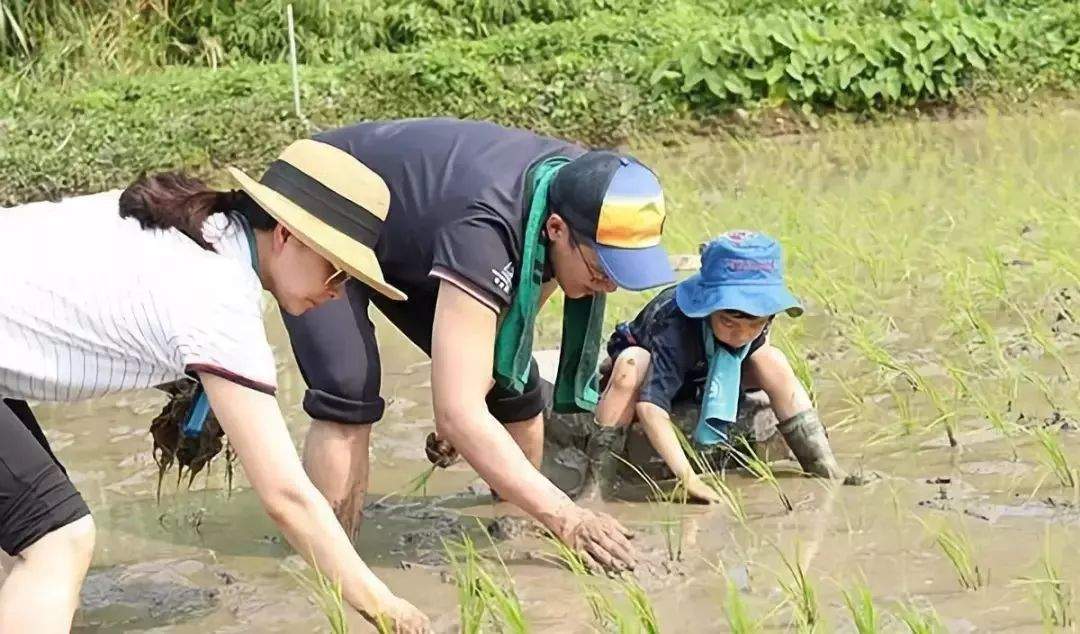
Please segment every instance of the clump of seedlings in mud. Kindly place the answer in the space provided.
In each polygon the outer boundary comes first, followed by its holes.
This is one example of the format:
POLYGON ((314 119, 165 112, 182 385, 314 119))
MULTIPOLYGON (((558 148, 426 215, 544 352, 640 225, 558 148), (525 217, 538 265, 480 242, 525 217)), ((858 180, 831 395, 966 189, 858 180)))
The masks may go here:
POLYGON ((814 582, 807 576, 805 566, 801 559, 801 550, 796 546, 794 557, 789 559, 780 549, 776 548, 782 563, 788 574, 788 578, 778 577, 778 582, 785 596, 788 603, 792 606, 794 614, 794 623, 798 632, 802 634, 808 634, 819 631, 823 624, 818 597, 818 593, 814 582))
MULTIPOLYGON (((314 565, 311 577, 299 571, 290 569, 289 573, 299 585, 306 590, 321 613, 325 616, 331 634, 348 634, 349 629, 340 581, 333 581, 323 574, 318 567, 314 565)), ((386 623, 380 622, 375 624, 380 634, 391 631, 386 623)))
POLYGON ((794 507, 782 487, 769 463, 756 455, 749 443, 744 437, 740 437, 737 442, 740 446, 731 448, 732 454, 736 461, 760 481, 765 483, 773 490, 785 511, 789 512, 793 511, 794 507))
POLYGON ((613 582, 629 607, 620 610, 611 594, 606 593, 600 576, 594 575, 581 556, 552 535, 546 539, 555 553, 547 558, 570 571, 576 579, 589 607, 593 620, 601 631, 617 632, 621 634, 641 633, 650 634, 660 634, 661 628, 651 600, 646 592, 630 573, 623 573, 613 578, 613 582))
POLYGON ((935 543, 952 565, 961 586, 967 590, 977 590, 986 585, 989 581, 988 573, 977 563, 973 547, 966 533, 962 528, 954 528, 948 525, 944 525, 934 533, 935 543))
POLYGON ((1052 553, 1049 533, 1045 541, 1043 553, 1039 561, 1039 576, 1019 579, 1014 583, 1030 587, 1033 600, 1038 608, 1045 631, 1074 629, 1076 622, 1072 606, 1074 596, 1073 585, 1063 577, 1052 553))
POLYGON ((903 624, 907 627, 910 634, 944 634, 948 631, 935 612, 931 609, 921 609, 908 602, 899 604, 896 615, 903 624))
POLYGON ((873 601, 872 593, 865 583, 859 583, 851 589, 842 592, 845 605, 850 613, 852 621, 858 634, 877 634, 879 618, 877 609, 873 601))
POLYGON ((458 541, 443 542, 458 588, 459 600, 460 631, 466 634, 474 634, 485 631, 485 625, 489 623, 500 631, 512 634, 523 634, 529 631, 520 601, 515 591, 513 581, 497 549, 491 545, 498 563, 497 572, 493 573, 489 568, 493 567, 490 561, 479 553, 471 537, 463 532, 458 541))

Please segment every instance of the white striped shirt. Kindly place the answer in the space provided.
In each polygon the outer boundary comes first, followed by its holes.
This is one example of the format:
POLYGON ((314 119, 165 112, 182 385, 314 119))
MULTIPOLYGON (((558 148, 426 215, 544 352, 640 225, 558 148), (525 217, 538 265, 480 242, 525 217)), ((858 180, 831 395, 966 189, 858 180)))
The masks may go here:
POLYGON ((272 393, 276 384, 276 369, 262 321, 262 288, 251 262, 251 248, 242 227, 220 214, 210 216, 203 233, 219 252, 206 251, 178 231, 143 230, 136 220, 118 217, 118 191, 54 202, 36 203, 0 210, 0 396, 47 401, 72 401, 156 385, 200 372, 217 374, 253 388, 272 393))

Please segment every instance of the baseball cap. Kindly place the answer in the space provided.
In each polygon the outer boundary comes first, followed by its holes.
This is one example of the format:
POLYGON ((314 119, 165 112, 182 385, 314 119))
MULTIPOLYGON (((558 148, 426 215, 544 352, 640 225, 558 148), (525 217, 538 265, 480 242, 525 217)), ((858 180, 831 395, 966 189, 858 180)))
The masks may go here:
POLYGON ((632 290, 641 290, 674 283, 675 275, 660 241, 666 214, 662 187, 654 173, 634 158, 610 151, 591 151, 571 161, 561 168, 552 181, 548 193, 551 206, 571 227, 588 238, 595 249, 606 274, 620 287, 632 290))

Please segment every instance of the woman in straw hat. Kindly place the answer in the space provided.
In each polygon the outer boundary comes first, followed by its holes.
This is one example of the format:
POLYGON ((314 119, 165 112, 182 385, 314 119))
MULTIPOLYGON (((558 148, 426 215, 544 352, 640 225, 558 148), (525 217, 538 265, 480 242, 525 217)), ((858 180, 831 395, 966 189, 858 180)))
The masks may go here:
POLYGON ((343 281, 352 274, 395 300, 403 295, 385 284, 371 249, 388 209, 389 192, 381 179, 349 155, 322 143, 302 140, 291 146, 258 185, 236 172, 255 199, 240 191, 218 192, 182 175, 166 174, 141 179, 117 197, 110 193, 70 200, 67 204, 38 203, 0 214, 0 460, 0 548, 12 557, 10 571, 0 590, 0 632, 67 632, 94 547, 94 527, 88 508, 48 444, 26 401, 73 401, 163 384, 187 376, 198 380, 262 504, 292 545, 342 587, 344 599, 370 619, 382 619, 403 633, 428 631, 428 619, 412 605, 394 595, 360 559, 327 503, 304 472, 275 399, 276 371, 261 319, 262 290, 270 291, 285 312, 296 316, 339 295, 343 281), (175 292, 175 271, 184 270, 194 282, 188 294, 175 292), (351 210, 348 219, 334 213, 342 209, 351 210), (310 159, 289 163, 291 155, 310 159))
POLYGON ((314 419, 304 445, 304 463, 313 481, 333 504, 342 523, 352 532, 360 522, 367 481, 371 426, 383 416, 385 404, 380 394, 380 357, 368 306, 373 303, 395 326, 432 359, 432 396, 437 436, 430 436, 429 457, 445 465, 455 448, 501 497, 525 510, 588 560, 620 570, 635 565, 627 531, 613 517, 577 506, 540 473, 546 398, 531 352, 536 312, 557 289, 565 295, 562 360, 553 398, 556 408, 589 409, 597 395, 591 385, 600 342, 604 295, 619 288, 639 290, 674 281, 660 238, 665 214, 662 188, 656 176, 636 159, 614 152, 591 151, 561 140, 485 122, 438 118, 367 122, 322 133, 315 138, 348 153, 380 175, 391 191, 390 213, 373 251, 389 282, 409 295, 405 302, 388 301, 385 285, 346 283, 345 297, 298 317, 285 316, 297 361, 309 387, 303 408, 314 419))

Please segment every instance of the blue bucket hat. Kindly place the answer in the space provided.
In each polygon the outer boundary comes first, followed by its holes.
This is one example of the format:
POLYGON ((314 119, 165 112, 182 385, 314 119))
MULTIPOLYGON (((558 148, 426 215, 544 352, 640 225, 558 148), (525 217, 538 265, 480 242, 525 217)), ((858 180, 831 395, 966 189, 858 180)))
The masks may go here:
POLYGON ((777 241, 765 234, 748 231, 733 231, 721 235, 707 244, 702 253, 702 262, 700 272, 678 284, 676 291, 676 302, 682 312, 691 318, 701 318, 719 310, 736 310, 759 317, 769 316, 785 312, 794 317, 803 314, 803 308, 784 283, 781 247, 777 241))

